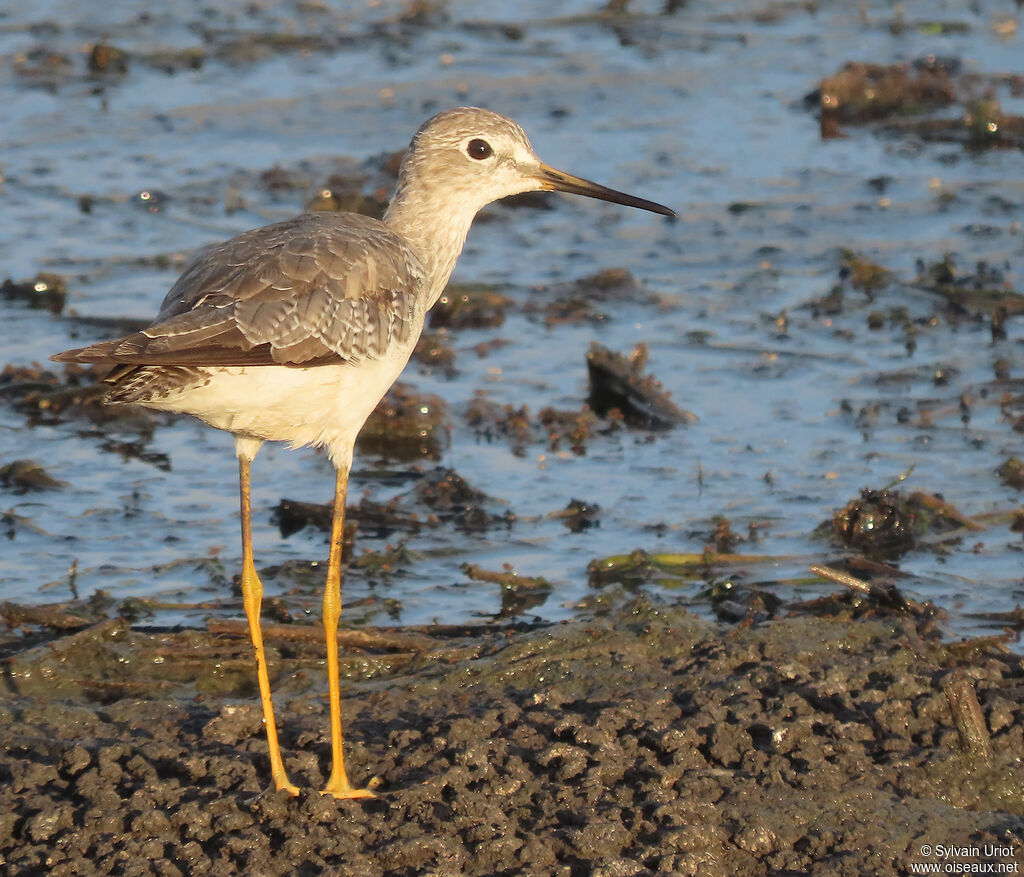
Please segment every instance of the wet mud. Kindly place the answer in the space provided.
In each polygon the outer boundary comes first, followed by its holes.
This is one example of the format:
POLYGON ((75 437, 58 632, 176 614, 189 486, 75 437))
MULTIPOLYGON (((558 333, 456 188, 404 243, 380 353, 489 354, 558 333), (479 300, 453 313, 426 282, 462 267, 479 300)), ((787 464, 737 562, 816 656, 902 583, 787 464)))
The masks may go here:
POLYGON ((793 873, 848 875, 908 873, 926 843, 977 848, 959 862, 1024 864, 1024 674, 1020 661, 992 643, 957 650, 897 614, 868 618, 792 616, 769 623, 724 627, 642 599, 604 617, 529 630, 446 628, 353 631, 342 643, 348 759, 354 782, 372 782, 379 797, 367 802, 338 802, 318 795, 328 757, 319 628, 266 625, 285 761, 304 790, 296 800, 267 789, 267 758, 244 630, 141 631, 110 621, 72 635, 4 636, 5 689, 0 701, 6 744, 0 758, 0 854, 7 874, 366 874, 743 875, 793 873))
POLYGON ((1024 146, 1019 14, 1005 4, 570 3, 509 5, 378 2, 359 8, 303 2, 142 13, 114 4, 86 20, 69 9, 10 14, 0 31, 0 94, 9 112, 0 178, 0 664, 0 871, 14 875, 642 875, 907 874, 919 865, 1024 865, 1024 600, 1019 563, 1024 517, 1020 151, 1024 146), (306 209, 382 214, 410 131, 436 109, 466 102, 495 108, 522 120, 545 160, 677 208, 674 224, 534 192, 486 209, 407 369, 360 436, 344 541, 343 694, 349 773, 379 796, 359 804, 320 797, 329 755, 320 609, 331 477, 323 456, 264 450, 254 467, 257 563, 267 591, 262 612, 286 763, 304 792, 294 801, 268 790, 267 752, 238 585, 237 509, 230 444, 185 420, 102 403, 102 373, 45 363, 53 351, 142 327, 192 253, 211 242, 306 209))

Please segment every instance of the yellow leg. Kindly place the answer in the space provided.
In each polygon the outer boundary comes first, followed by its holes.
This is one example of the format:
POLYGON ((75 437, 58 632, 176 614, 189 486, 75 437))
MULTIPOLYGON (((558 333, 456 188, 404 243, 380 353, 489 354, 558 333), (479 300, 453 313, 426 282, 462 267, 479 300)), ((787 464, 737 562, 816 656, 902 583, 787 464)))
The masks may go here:
POLYGON ((242 594, 257 665, 257 675, 264 716, 272 775, 277 789, 286 791, 293 796, 300 794, 298 788, 289 782, 282 760, 273 711, 268 674, 261 627, 261 607, 263 587, 254 567, 251 534, 250 482, 250 459, 239 457, 240 498, 242 543, 243 549, 242 594))
POLYGON ((349 783, 344 765, 343 740, 340 707, 339 673, 337 631, 342 609, 341 590, 341 560, 348 475, 348 466, 338 466, 332 522, 331 540, 323 607, 323 616, 326 638, 332 745, 332 771, 322 794, 329 794, 339 799, 374 797, 374 793, 367 789, 355 789, 349 783))

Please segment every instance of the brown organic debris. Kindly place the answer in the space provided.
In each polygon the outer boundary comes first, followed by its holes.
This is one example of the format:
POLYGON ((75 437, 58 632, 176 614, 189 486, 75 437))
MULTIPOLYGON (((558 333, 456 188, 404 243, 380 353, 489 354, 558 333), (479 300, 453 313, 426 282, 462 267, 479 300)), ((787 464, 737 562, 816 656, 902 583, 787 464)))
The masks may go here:
POLYGON ((425 366, 441 371, 448 377, 452 377, 457 373, 454 367, 455 351, 447 343, 448 339, 445 333, 424 332, 420 337, 412 353, 412 359, 425 366))
POLYGON ((627 358, 594 342, 586 356, 590 383, 589 405, 599 417, 621 417, 628 426, 641 429, 659 430, 692 423, 697 419, 695 415, 678 407, 656 378, 644 373, 647 359, 647 346, 640 343, 627 358))
POLYGON ((973 150, 993 148, 1024 148, 1024 118, 1004 111, 997 94, 1008 87, 1012 96, 1017 76, 1004 74, 986 75, 964 72, 960 59, 931 57, 912 64, 881 65, 855 62, 846 64, 838 73, 823 80, 819 89, 807 96, 804 104, 820 112, 821 134, 823 139, 842 136, 841 125, 882 122, 886 131, 896 134, 910 134, 925 140, 956 143, 973 150), (959 113, 953 114, 947 108, 952 104, 959 104, 959 113))
POLYGON ((946 106, 956 100, 956 92, 947 70, 941 65, 916 69, 905 63, 883 65, 871 63, 849 62, 837 73, 822 80, 819 91, 819 104, 821 112, 823 136, 836 136, 838 122, 857 124, 878 120, 892 115, 921 113, 930 108, 946 106))
POLYGON ((953 254, 946 253, 941 260, 930 264, 919 261, 914 285, 944 298, 952 315, 983 315, 990 318, 998 311, 1002 317, 1024 313, 1024 294, 1014 289, 1002 271, 984 261, 977 262, 973 271, 958 270, 953 254))
POLYGON ((840 253, 840 277, 847 280, 853 288, 862 291, 870 297, 893 282, 893 275, 889 270, 873 262, 862 254, 849 249, 843 248, 840 253))
POLYGON ((857 593, 870 598, 885 607, 906 611, 912 609, 911 605, 896 586, 888 582, 879 582, 866 580, 841 569, 816 564, 809 567, 811 573, 849 588, 857 593))
POLYGON ((943 690, 953 716, 964 751, 971 756, 989 761, 992 757, 992 746, 984 716, 975 691, 974 682, 961 671, 954 671, 943 685, 943 690))
POLYGON ((394 384, 369 418, 359 435, 356 446, 359 453, 373 455, 392 460, 409 461, 423 458, 437 460, 448 443, 446 405, 440 397, 428 394, 420 395, 410 385, 398 382, 394 384))
POLYGON ((429 327, 434 330, 441 329, 457 330, 462 329, 484 329, 500 327, 505 322, 506 311, 512 303, 509 298, 490 288, 478 286, 449 285, 429 313, 429 327))
POLYGON ((355 212, 379 219, 383 217, 388 201, 389 185, 381 181, 374 186, 365 174, 353 174, 337 173, 331 175, 306 205, 307 210, 330 212, 355 212))
POLYGON ((625 268, 609 268, 569 283, 534 289, 533 297, 524 309, 528 315, 538 314, 543 315, 545 325, 550 328, 561 325, 587 323, 601 323, 611 318, 616 307, 628 302, 656 306, 665 304, 661 297, 649 291, 625 268))
POLYGON ((52 88, 71 78, 74 72, 74 65, 69 57, 53 49, 40 45, 27 51, 15 54, 13 58, 13 67, 16 74, 28 85, 52 88))
POLYGON ((573 533, 578 533, 600 524, 601 506, 576 499, 571 499, 565 509, 545 515, 547 518, 558 519, 573 533))
POLYGON ((21 281, 15 281, 10 278, 5 279, 0 287, 0 296, 6 300, 25 304, 34 309, 45 309, 54 314, 60 314, 65 306, 67 297, 67 283, 63 277, 54 273, 41 272, 34 277, 21 281))
POLYGON ((474 430, 479 438, 489 441, 499 437, 507 439, 511 445, 513 453, 519 456, 525 455, 525 446, 535 440, 534 433, 535 428, 528 410, 525 406, 501 405, 490 400, 483 391, 477 391, 473 398, 468 404, 464 415, 467 425, 474 430))
POLYGON ((739 543, 743 542, 744 538, 733 532, 731 528, 731 522, 726 518, 717 516, 714 520, 715 527, 711 535, 711 542, 715 553, 720 555, 731 554, 739 543))
MULTIPOLYGON (((357 506, 350 506, 346 512, 346 540, 351 541, 356 531, 383 539, 395 532, 416 532, 426 526, 450 523, 463 530, 481 530, 497 525, 508 526, 516 517, 509 511, 500 513, 487 510, 495 501, 469 484, 453 470, 439 467, 418 476, 414 487, 382 504, 363 498, 357 506)), ((306 526, 311 526, 329 532, 332 516, 331 506, 283 498, 275 508, 273 518, 285 538, 306 526)))
POLYGON ((581 456, 586 453, 587 444, 591 434, 598 423, 598 419, 590 408, 586 406, 578 411, 560 410, 549 407, 542 409, 538 415, 539 422, 545 431, 549 448, 553 453, 560 450, 566 444, 574 455, 581 456))
POLYGON ((0 616, 8 628, 33 627, 48 628, 54 630, 78 630, 94 624, 95 616, 91 606, 78 602, 72 605, 67 603, 28 605, 5 602, 0 605, 0 616))
MULTIPOLYGON (((283 498, 274 509, 271 516, 271 521, 279 527, 282 537, 287 538, 308 526, 330 533, 333 516, 333 505, 308 502, 283 498)), ((352 544, 358 527, 358 515, 349 510, 346 513, 343 541, 343 558, 350 556, 352 544)))
POLYGON ((551 452, 558 452, 566 446, 574 455, 585 455, 588 441, 599 421, 587 405, 578 410, 562 410, 547 406, 534 416, 526 406, 503 405, 490 401, 484 391, 478 391, 465 410, 465 420, 481 439, 490 441, 500 437, 508 440, 515 456, 524 456, 528 445, 544 441, 551 452))
POLYGON ((135 405, 108 406, 102 401, 107 389, 100 381, 106 370, 69 363, 60 375, 35 365, 27 366, 6 365, 0 372, 0 400, 25 415, 30 425, 50 424, 82 419, 100 425, 114 421, 146 436, 150 435, 154 426, 162 416, 135 405))
POLYGON ((907 495, 887 488, 881 490, 863 489, 859 498, 852 500, 835 514, 831 520, 822 524, 819 530, 829 532, 843 545, 863 552, 871 559, 894 559, 927 543, 926 536, 964 529, 977 530, 983 528, 938 496, 920 491, 907 495))
POLYGON ((466 563, 461 567, 466 576, 477 581, 498 584, 501 588, 501 617, 517 616, 545 603, 553 588, 550 582, 541 577, 519 575, 510 564, 504 564, 502 572, 484 569, 478 565, 466 563))
POLYGON ((520 575, 509 564, 505 564, 501 572, 487 570, 475 564, 466 563, 462 565, 462 570, 469 578, 479 581, 498 584, 503 588, 511 590, 548 590, 552 587, 549 582, 542 577, 535 577, 520 575))
POLYGON ((24 494, 30 492, 60 489, 67 486, 66 482, 54 478, 48 474, 41 464, 31 460, 19 459, 7 464, 0 466, 0 484, 18 494, 24 494))
POLYGON ((408 495, 409 500, 429 508, 436 520, 453 522, 456 527, 465 530, 481 530, 499 524, 509 525, 516 517, 510 511, 500 514, 488 511, 486 507, 494 502, 490 497, 470 485, 454 470, 438 467, 425 474, 408 495))
POLYGON ((128 72, 128 57, 126 52, 105 42, 101 42, 94 45, 90 51, 87 65, 90 72, 95 74, 114 75, 122 75, 128 72))
POLYGON ((1011 457, 1007 459, 998 467, 997 472, 1003 483, 1018 490, 1024 490, 1024 462, 1018 457, 1011 457))

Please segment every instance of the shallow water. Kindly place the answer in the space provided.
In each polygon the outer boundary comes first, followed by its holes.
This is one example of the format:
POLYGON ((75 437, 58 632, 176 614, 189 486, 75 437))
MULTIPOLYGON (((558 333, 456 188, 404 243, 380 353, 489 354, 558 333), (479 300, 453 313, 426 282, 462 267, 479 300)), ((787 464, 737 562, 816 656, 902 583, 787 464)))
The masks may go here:
MULTIPOLYGON (((742 535, 750 522, 763 523, 761 540, 735 550, 781 558, 729 573, 795 600, 833 591, 826 584, 780 585, 841 552, 812 537, 813 529, 866 486, 882 487, 913 466, 906 488, 940 493, 968 516, 1016 508, 1021 498, 994 471, 1021 443, 996 403, 978 400, 965 427, 956 409, 960 395, 991 383, 997 357, 1020 373, 1022 317, 1007 319, 1008 340, 993 345, 987 321, 950 323, 937 296, 911 286, 917 258, 934 263, 949 250, 965 268, 985 259, 1021 288, 1023 191, 1019 150, 969 153, 960 147, 847 126, 844 139, 824 140, 801 98, 848 59, 888 63, 932 55, 960 58, 966 71, 1021 74, 1021 35, 998 26, 1010 19, 1005 4, 903 3, 908 28, 893 34, 890 4, 825 4, 817 12, 767 3, 691 3, 668 15, 655 3, 630 3, 631 16, 599 17, 593 4, 525 4, 449 3, 421 24, 399 22, 403 4, 369 4, 349 14, 312 4, 201 6, 179 1, 146 18, 130 3, 42 3, 0 16, 0 116, 0 277, 27 278, 44 269, 68 276, 68 314, 149 318, 194 248, 297 212, 342 158, 360 160, 402 148, 417 125, 437 109, 456 104, 488 105, 519 120, 549 163, 677 208, 680 222, 565 196, 550 211, 492 207, 472 232, 454 280, 496 284, 519 305, 530 300, 535 286, 579 279, 607 267, 626 267, 670 307, 623 303, 600 325, 546 327, 512 307, 503 327, 454 333, 455 378, 412 364, 403 379, 448 401, 452 439, 441 461, 519 516, 515 526, 474 535, 433 527, 407 538, 413 558, 382 581, 351 575, 344 590, 349 602, 372 596, 349 620, 458 621, 500 613, 500 588, 467 579, 462 563, 545 577, 555 588, 527 617, 567 618, 596 593, 587 585, 587 562, 642 547, 652 552, 702 551, 720 514, 742 535), (650 369, 699 422, 667 433, 594 436, 582 458, 534 444, 519 458, 504 440, 482 441, 459 414, 478 389, 501 404, 579 408, 588 393, 584 356, 592 339, 619 352, 647 342, 650 369), (859 251, 901 278, 871 302, 849 289, 842 313, 816 316, 809 305, 837 283, 840 246, 859 251), (74 71, 49 86, 15 71, 19 56, 39 46, 66 54, 74 71), (84 72, 87 48, 102 37, 131 55, 127 75, 92 79, 84 72), (601 507, 600 526, 575 534, 547 516, 575 497, 601 507), (258 186, 258 174, 276 165, 307 173, 310 186, 281 194, 258 186), (913 355, 896 320, 869 331, 866 315, 899 307, 919 319, 913 355), (953 408, 930 427, 897 422, 896 410, 925 400, 953 408), (156 53, 197 48, 207 53, 199 70, 174 58, 172 74, 157 68, 156 53), (839 407, 845 399, 854 410, 882 402, 877 422, 867 431, 839 407), (268 42, 253 52, 254 34, 308 36, 305 50, 268 42), (151 213, 134 198, 142 190, 166 194, 166 206, 151 213), (498 336, 509 343, 480 359, 471 348, 498 336), (965 30, 938 33, 934 21, 962 22, 965 30), (939 368, 952 369, 948 384, 934 385, 939 368), (786 311, 789 331, 780 336, 776 316, 786 311), (890 176, 882 194, 867 181, 890 176)), ((68 489, 22 496, 0 491, 0 508, 22 518, 0 554, 0 600, 64 600, 73 562, 78 590, 186 604, 218 600, 226 613, 239 610, 223 580, 238 567, 237 502, 231 439, 186 419, 159 427, 145 450, 166 455, 172 471, 107 452, 79 421, 32 427, 10 408, 0 407, 0 462, 34 458, 68 489)), ((900 560, 906 594, 949 610, 952 633, 988 632, 970 613, 1010 610, 1021 598, 1020 537, 1001 522, 939 553, 918 549, 900 560)), ((281 497, 327 502, 334 479, 324 458, 268 446, 254 464, 257 564, 316 559, 325 553, 325 538, 309 529, 283 539, 269 516, 281 497)), ((99 334, 70 320, 0 300, 4 362, 25 365, 99 334)), ((383 462, 362 456, 351 495, 384 500, 400 490, 371 475, 383 462)), ((317 594, 270 577, 268 592, 287 590, 292 609, 316 611, 317 594)), ((161 610, 158 623, 201 623, 209 608, 161 610)), ((674 584, 670 593, 707 610, 702 583, 674 584)), ((1004 88, 999 95, 1005 112, 1024 112, 1024 100, 1004 88)), ((390 540, 360 534, 356 550, 383 550, 390 540)))

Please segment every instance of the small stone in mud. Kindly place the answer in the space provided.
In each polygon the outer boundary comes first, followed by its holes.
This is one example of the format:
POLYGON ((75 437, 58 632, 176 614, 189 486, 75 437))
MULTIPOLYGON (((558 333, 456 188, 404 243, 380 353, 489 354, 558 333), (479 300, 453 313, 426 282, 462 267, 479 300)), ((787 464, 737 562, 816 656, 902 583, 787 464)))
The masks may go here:
POLYGON ((67 297, 67 285, 63 277, 52 273, 41 272, 34 277, 24 281, 16 282, 9 278, 5 279, 0 289, 0 296, 7 300, 26 304, 33 309, 45 309, 54 314, 60 314, 65 306, 67 297))
POLYGON ((54 478, 48 474, 41 465, 31 460, 22 459, 0 466, 0 484, 12 490, 17 494, 23 494, 33 491, 40 491, 60 489, 66 487, 67 483, 54 478))
POLYGON ((635 428, 655 430, 690 424, 697 420, 695 415, 676 406, 669 394, 653 376, 644 374, 647 352, 646 345, 637 345, 628 358, 613 352, 594 342, 588 352, 587 361, 590 384, 589 404, 597 415, 603 417, 619 412, 628 425, 635 428))

